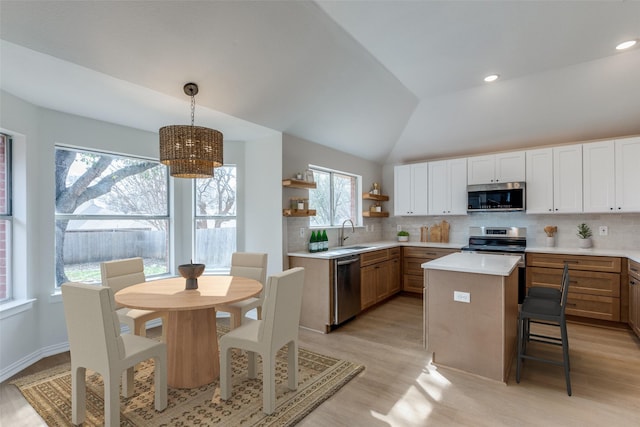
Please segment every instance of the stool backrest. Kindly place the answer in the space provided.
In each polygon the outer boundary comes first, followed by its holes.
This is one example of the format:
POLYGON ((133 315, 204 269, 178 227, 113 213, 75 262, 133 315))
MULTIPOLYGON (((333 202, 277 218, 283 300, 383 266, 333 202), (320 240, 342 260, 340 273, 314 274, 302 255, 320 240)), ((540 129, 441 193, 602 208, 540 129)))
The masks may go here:
POLYGON ((562 312, 564 313, 566 306, 568 295, 568 291, 570 279, 569 274, 569 268, 567 263, 565 263, 562 277, 561 286, 561 300, 562 312))

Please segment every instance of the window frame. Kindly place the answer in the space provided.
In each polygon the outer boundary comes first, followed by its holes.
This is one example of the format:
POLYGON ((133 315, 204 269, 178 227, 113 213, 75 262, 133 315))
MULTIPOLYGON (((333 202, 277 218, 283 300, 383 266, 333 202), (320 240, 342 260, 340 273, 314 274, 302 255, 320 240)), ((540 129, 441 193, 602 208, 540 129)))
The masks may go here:
MULTIPOLYGON (((140 156, 112 152, 104 150, 56 144, 54 150, 62 149, 75 152, 101 156, 108 156, 130 160, 157 163, 158 166, 165 168, 165 184, 167 193, 165 210, 165 214, 134 214, 130 215, 124 214, 114 214, 110 215, 100 214, 80 214, 58 213, 54 206, 54 229, 59 220, 65 221, 119 221, 123 220, 130 221, 146 221, 153 220, 166 221, 166 239, 167 245, 166 250, 167 256, 166 265, 167 269, 166 273, 152 274, 145 273, 147 277, 163 277, 172 275, 173 255, 173 240, 172 236, 173 222, 173 215, 171 207, 172 193, 172 188, 170 184, 170 174, 167 166, 161 164, 157 159, 140 156)), ((59 292, 60 288, 54 276, 54 291, 59 292)), ((57 263, 57 252, 54 256, 54 263, 57 263)), ((58 170, 54 168, 54 174, 58 170)))
POLYGON ((0 299, 0 304, 11 302, 14 300, 13 265, 13 208, 12 204, 13 182, 12 157, 12 136, 1 132, 0 137, 4 140, 5 192, 5 210, 0 213, 0 221, 6 222, 5 233, 6 242, 5 243, 5 298, 0 299))
MULTIPOLYGON (((197 195, 196 191, 197 179, 194 179, 191 186, 192 192, 192 224, 193 246, 192 251, 194 262, 200 262, 199 255, 197 249, 197 227, 198 221, 205 221, 222 219, 223 220, 235 220, 235 241, 231 253, 237 251, 238 235, 239 208, 238 189, 238 165, 233 163, 225 164, 222 167, 234 169, 235 181, 235 189, 234 193, 235 197, 235 215, 222 215, 218 214, 214 215, 203 215, 198 213, 197 204, 197 195)), ((220 274, 228 274, 231 266, 231 257, 229 257, 227 266, 223 267, 209 267, 205 262, 205 270, 207 273, 220 274)), ((214 172, 214 177, 209 179, 215 179, 215 169, 214 172)))
POLYGON ((310 226, 313 228, 340 228, 343 224, 334 224, 333 222, 335 217, 334 206, 334 175, 338 174, 348 176, 355 179, 354 199, 352 201, 355 205, 355 218, 349 218, 354 222, 354 226, 359 227, 363 226, 362 206, 363 206, 361 195, 362 193, 362 176, 352 172, 348 172, 331 168, 310 164, 309 169, 315 173, 316 171, 329 174, 330 188, 329 192, 330 194, 329 206, 330 210, 330 224, 314 224, 310 226))

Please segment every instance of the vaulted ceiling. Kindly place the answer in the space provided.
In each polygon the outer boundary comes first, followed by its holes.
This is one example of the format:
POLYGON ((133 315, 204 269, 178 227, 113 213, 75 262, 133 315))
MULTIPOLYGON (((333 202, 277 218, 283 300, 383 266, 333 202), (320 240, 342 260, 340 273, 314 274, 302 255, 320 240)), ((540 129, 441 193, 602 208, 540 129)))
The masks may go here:
POLYGON ((0 1, 0 82, 2 90, 44 107, 152 131, 167 124, 189 123, 188 98, 181 92, 184 82, 198 82, 196 124, 218 128, 228 140, 257 139, 278 130, 380 163, 397 163, 559 143, 640 134, 640 45, 623 52, 614 50, 618 42, 640 38, 640 1, 565 2, 485 1, 124 1, 0 1), (500 75, 498 82, 485 83, 482 78, 494 72, 500 75))

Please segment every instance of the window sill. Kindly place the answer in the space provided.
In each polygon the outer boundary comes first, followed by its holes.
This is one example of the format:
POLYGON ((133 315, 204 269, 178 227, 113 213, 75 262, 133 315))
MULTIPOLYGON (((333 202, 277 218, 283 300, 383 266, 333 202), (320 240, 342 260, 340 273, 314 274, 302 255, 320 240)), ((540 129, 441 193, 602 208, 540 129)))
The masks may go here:
POLYGON ((37 299, 26 299, 24 300, 20 300, 8 302, 4 304, 0 305, 0 320, 14 316, 22 312, 32 309, 34 301, 37 299))

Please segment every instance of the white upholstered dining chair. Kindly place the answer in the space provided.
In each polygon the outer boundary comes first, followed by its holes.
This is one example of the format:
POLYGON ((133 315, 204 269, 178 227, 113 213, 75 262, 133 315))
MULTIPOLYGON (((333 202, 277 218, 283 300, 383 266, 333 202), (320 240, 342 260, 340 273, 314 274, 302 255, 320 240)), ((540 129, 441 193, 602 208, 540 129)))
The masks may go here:
POLYGON ((86 416, 86 368, 97 372, 103 377, 104 387, 104 406, 105 426, 119 426, 120 410, 120 375, 123 379, 122 388, 122 395, 129 398, 133 393, 133 382, 129 383, 125 380, 128 373, 133 374, 133 368, 136 364, 153 357, 155 363, 154 380, 154 404, 156 410, 161 411, 167 407, 167 352, 165 343, 131 334, 120 335, 120 324, 115 311, 115 302, 112 290, 107 287, 68 282, 61 286, 71 357, 72 395, 72 423, 76 425, 83 423, 86 416))
MULTIPOLYGON (((257 280, 264 286, 266 282, 266 278, 268 254, 264 253, 236 252, 232 254, 230 276, 239 276, 257 280)), ((216 311, 228 312, 230 315, 230 328, 233 329, 244 323, 246 314, 253 309, 257 309, 258 320, 261 316, 264 291, 258 296, 234 303, 216 306, 216 311)))
POLYGON ((232 394, 231 349, 236 347, 248 351, 248 378, 256 378, 256 353, 261 354, 263 369, 263 411, 267 414, 272 414, 276 407, 275 378, 275 360, 277 352, 286 344, 287 352, 288 389, 297 390, 298 380, 298 332, 304 281, 304 268, 296 267, 270 277, 264 291, 263 318, 259 320, 248 319, 244 324, 222 336, 219 341, 220 353, 220 379, 221 399, 229 400, 232 394))
MULTIPOLYGON (((110 261, 101 263, 101 275, 102 285, 112 288, 114 294, 120 290, 132 285, 145 282, 146 278, 144 272, 143 258, 138 257, 126 259, 110 261)), ((168 313, 164 312, 147 310, 133 309, 117 305, 117 314, 120 322, 127 325, 132 334, 146 336, 146 322, 158 318, 162 318, 162 341, 166 343, 166 328, 168 317, 168 313)))

